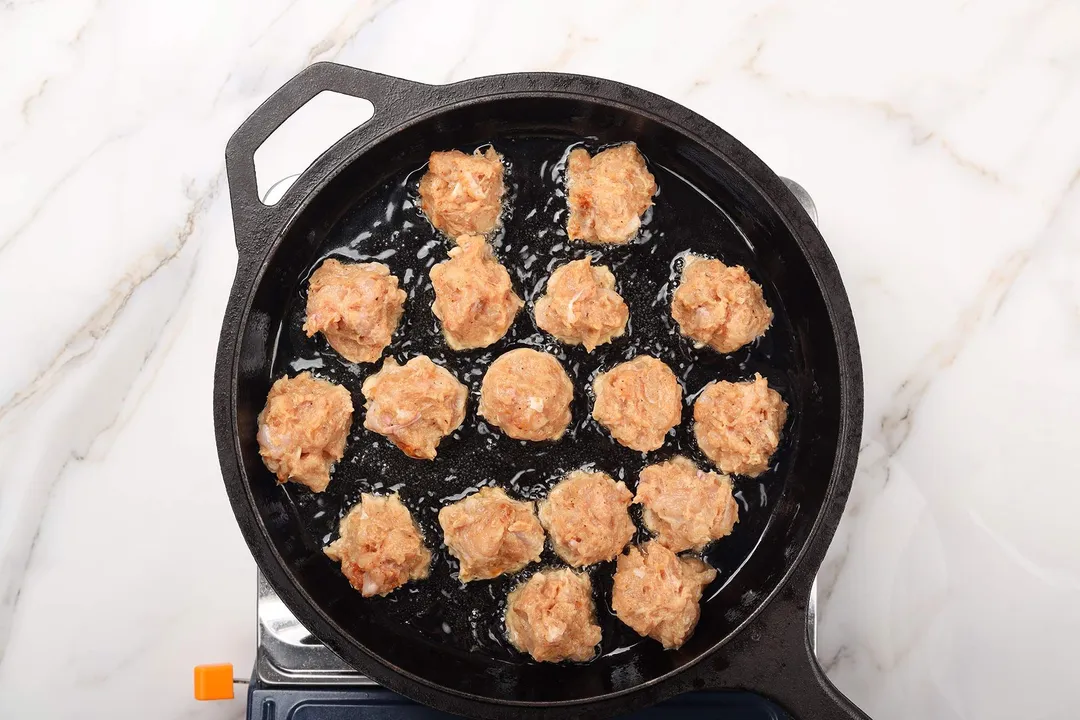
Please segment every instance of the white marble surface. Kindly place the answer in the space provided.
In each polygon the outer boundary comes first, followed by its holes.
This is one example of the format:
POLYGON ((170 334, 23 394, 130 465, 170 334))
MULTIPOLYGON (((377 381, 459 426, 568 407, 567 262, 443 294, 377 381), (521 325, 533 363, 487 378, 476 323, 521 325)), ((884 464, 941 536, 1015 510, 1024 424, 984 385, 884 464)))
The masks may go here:
POLYGON ((221 487, 212 433, 210 391, 217 332, 235 262, 222 157, 228 134, 271 92, 310 61, 334 60, 436 84, 496 72, 542 69, 592 74, 634 83, 688 105, 732 132, 780 172, 803 182, 818 202, 822 227, 846 280, 861 334, 866 380, 865 445, 851 502, 822 577, 820 648, 829 677, 876 718, 1063 720, 1080 716, 1072 690, 1080 671, 1080 550, 1075 519, 1080 495, 1080 131, 1080 6, 1069 1, 953 0, 710 3, 285 0, 129 2, 110 0, 3 0, 0 4, 0 701, 0 717, 218 718, 242 716, 242 703, 198 704, 190 698, 192 664, 231 660, 245 674, 253 657, 254 569, 221 487))

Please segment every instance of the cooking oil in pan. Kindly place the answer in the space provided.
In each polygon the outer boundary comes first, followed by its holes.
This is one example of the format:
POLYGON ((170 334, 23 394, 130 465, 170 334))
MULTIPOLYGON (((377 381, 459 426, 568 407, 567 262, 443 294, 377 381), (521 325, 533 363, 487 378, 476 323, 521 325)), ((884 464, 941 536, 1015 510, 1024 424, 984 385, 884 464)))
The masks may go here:
MULTIPOLYGON (((445 549, 437 519, 439 509, 485 486, 501 486, 514 497, 539 501, 567 472, 587 466, 607 472, 634 489, 642 467, 682 453, 707 466, 692 435, 692 398, 710 381, 744 379, 759 371, 791 404, 785 437, 791 437, 800 413, 788 390, 795 362, 794 336, 780 300, 758 269, 752 247, 727 215, 699 190, 660 164, 649 164, 660 188, 636 238, 625 246, 598 246, 569 241, 566 234, 565 166, 570 149, 583 143, 591 152, 601 149, 586 140, 572 142, 566 138, 516 137, 492 140, 506 163, 507 196, 502 225, 491 241, 526 305, 505 338, 485 349, 455 353, 448 348, 430 308, 434 298, 428 275, 432 265, 445 260, 453 243, 434 230, 420 211, 416 187, 425 169, 420 165, 396 177, 349 210, 327 235, 304 277, 299 278, 280 330, 273 377, 305 370, 349 388, 358 412, 344 457, 335 467, 329 489, 318 495, 292 484, 283 486, 316 562, 331 562, 318 557, 320 548, 336 536, 338 520, 366 493, 399 492, 421 527, 433 555, 431 576, 382 598, 362 598, 340 577, 342 602, 428 640, 462 652, 482 652, 508 663, 532 662, 505 640, 502 619, 507 593, 536 569, 561 565, 549 546, 540 562, 515 575, 464 584, 457 579, 457 563, 445 549), (362 429, 362 381, 380 366, 348 364, 319 337, 309 338, 302 332, 307 277, 326 257, 387 263, 407 293, 405 315, 388 351, 400 364, 422 352, 448 369, 471 390, 464 424, 440 444, 436 461, 411 460, 384 438, 362 429), (688 251, 743 265, 762 286, 776 317, 766 337, 728 356, 698 348, 681 336, 670 314, 670 300, 688 251), (533 443, 511 440, 476 414, 481 379, 493 360, 508 350, 527 345, 556 355, 575 384, 572 425, 559 443, 533 443), (686 400, 682 425, 671 432, 663 448, 647 456, 620 446, 591 417, 591 380, 600 372, 640 354, 654 355, 668 364, 680 379, 686 400), (618 290, 631 308, 627 334, 589 353, 580 347, 563 346, 537 328, 531 312, 554 268, 588 254, 615 273, 618 290)), ((725 598, 720 590, 752 552, 782 491, 783 469, 795 448, 783 441, 770 471, 756 479, 734 478, 740 517, 733 533, 706 549, 706 558, 718 571, 718 579, 705 593, 707 613, 725 598)), ((613 562, 589 567, 603 639, 599 657, 615 657, 644 641, 617 619, 610 608, 613 562)), ((631 506, 640 541, 646 540, 638 506, 631 506)))

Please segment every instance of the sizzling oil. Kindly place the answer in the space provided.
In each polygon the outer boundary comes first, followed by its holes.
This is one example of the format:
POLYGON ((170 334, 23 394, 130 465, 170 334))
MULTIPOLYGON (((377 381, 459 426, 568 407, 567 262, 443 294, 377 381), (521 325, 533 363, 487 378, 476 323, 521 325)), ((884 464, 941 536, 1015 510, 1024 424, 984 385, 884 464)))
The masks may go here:
MULTIPOLYGON (((588 466, 605 471, 633 488, 644 465, 682 454, 707 465, 692 436, 692 400, 709 381, 744 379, 760 371, 791 405, 783 440, 769 471, 757 479, 734 478, 741 517, 732 534, 708 547, 704 556, 718 571, 717 581, 705 591, 706 611, 724 611, 722 589, 748 557, 763 533, 790 460, 799 412, 788 390, 795 352, 792 329, 780 300, 757 268, 752 247, 728 216, 701 192, 663 166, 649 164, 660 189, 635 238, 626 246, 598 246, 569 241, 566 234, 565 165, 570 149, 583 143, 592 153, 600 149, 589 142, 569 144, 565 138, 495 138, 493 143, 504 159, 507 193, 501 226, 491 243, 526 304, 505 338, 487 349, 451 352, 430 309, 434 296, 428 274, 433 265, 446 259, 452 242, 434 230, 420 211, 416 187, 425 168, 414 167, 359 201, 333 228, 295 288, 278 336, 272 377, 306 370, 350 389, 357 412, 347 448, 325 493, 315 494, 290 483, 282 489, 309 534, 303 539, 315 562, 328 562, 319 549, 336 536, 338 521, 364 492, 398 492, 421 526, 434 558, 430 579, 405 586, 384 598, 351 597, 357 612, 375 613, 432 642, 514 663, 531 662, 505 640, 502 617, 508 591, 537 568, 562 564, 548 546, 540 563, 514 575, 463 584, 456 579, 457 563, 446 551, 437 519, 439 509, 485 486, 501 486, 515 497, 538 500, 569 471, 588 466), (400 364, 422 352, 448 369, 471 390, 464 425, 441 442, 434 462, 409 459, 384 438, 363 429, 361 383, 380 366, 350 364, 335 353, 320 336, 308 339, 302 331, 308 276, 326 258, 387 263, 407 293, 405 315, 388 351, 400 364), (682 338, 670 314, 670 300, 688 251, 745 266, 762 287, 775 316, 772 328, 757 342, 725 357, 682 338), (480 384, 486 368, 503 352, 526 345, 557 355, 575 384, 572 423, 563 439, 553 444, 510 440, 476 415, 480 384), (683 423, 670 433, 663 448, 646 456, 617 444, 591 417, 591 380, 599 373, 642 353, 665 361, 680 379, 685 396, 683 423), (626 334, 590 354, 580 347, 562 346, 536 327, 531 311, 553 269, 587 254, 611 269, 631 312, 626 334), (693 212, 695 232, 678 220, 693 212)), ((644 641, 615 617, 611 609, 613 561, 589 568, 603 637, 599 658, 619 654, 644 641)), ((640 542, 646 539, 639 506, 631 507, 640 542)))

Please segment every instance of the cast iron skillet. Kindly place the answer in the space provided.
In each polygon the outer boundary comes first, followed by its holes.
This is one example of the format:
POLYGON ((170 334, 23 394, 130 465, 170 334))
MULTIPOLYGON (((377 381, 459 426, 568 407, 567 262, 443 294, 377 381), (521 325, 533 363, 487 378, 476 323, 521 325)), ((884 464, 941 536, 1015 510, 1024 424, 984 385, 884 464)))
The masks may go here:
MULTIPOLYGON (((495 76, 444 86, 428 86, 339 65, 318 63, 304 70, 266 101, 229 140, 226 157, 239 262, 219 341, 214 400, 216 434, 225 486, 244 536, 269 582, 298 619, 341 657, 384 686, 445 711, 480 717, 603 716, 624 713, 693 689, 745 689, 771 698, 799 719, 866 717, 831 685, 814 659, 806 614, 811 585, 842 512, 855 469, 862 417, 862 374, 853 317, 836 266, 816 227, 784 183, 753 154, 713 123, 662 97, 618 83, 587 77, 542 73, 495 76), (742 516, 735 532, 707 553, 721 577, 706 592, 701 621, 691 641, 675 652, 638 638, 609 613, 611 568, 593 571, 604 638, 600 658, 588 664, 536 664, 507 648, 498 630, 502 600, 519 577, 461 587, 451 575, 457 566, 438 548, 431 578, 382 599, 362 599, 319 550, 360 492, 399 489, 434 547, 441 541, 434 518, 439 506, 477 484, 499 484, 518 496, 540 498, 561 472, 590 461, 633 484, 646 459, 617 445, 588 419, 589 398, 579 390, 570 437, 555 446, 526 446, 485 430, 475 414, 475 394, 464 427, 444 442, 434 464, 410 460, 362 427, 361 381, 374 368, 351 366, 299 330, 307 274, 327 255, 385 259, 409 291, 405 324, 388 351, 401 361, 423 351, 445 364, 476 391, 483 367, 509 347, 532 344, 558 352, 581 389, 593 373, 643 350, 659 354, 682 376, 689 399, 711 378, 739 379, 760 370, 788 401, 792 411, 774 467, 760 479, 737 479, 742 516), (614 269, 632 311, 630 336, 593 355, 551 344, 523 312, 508 337, 489 350, 457 355, 445 350, 430 314, 426 271, 448 248, 411 205, 411 192, 430 150, 477 147, 492 141, 509 162, 510 209, 495 245, 530 305, 552 265, 591 250, 614 269), (295 485, 277 486, 257 455, 256 419, 273 379, 310 367, 352 390, 357 411, 353 435, 328 491, 317 496, 295 485), (558 154, 579 141, 593 150, 629 139, 637 142, 662 188, 638 243, 624 248, 587 248, 558 235, 565 200, 559 197, 558 154), (763 341, 727 357, 691 348, 671 327, 665 281, 678 277, 678 252, 689 248, 746 265, 763 286, 777 319, 763 341), (321 155, 274 206, 258 199, 252 154, 279 125, 318 93, 329 90, 369 99, 376 115, 321 155)), ((701 461, 685 422, 665 449, 648 457, 650 463, 682 451, 701 461)))

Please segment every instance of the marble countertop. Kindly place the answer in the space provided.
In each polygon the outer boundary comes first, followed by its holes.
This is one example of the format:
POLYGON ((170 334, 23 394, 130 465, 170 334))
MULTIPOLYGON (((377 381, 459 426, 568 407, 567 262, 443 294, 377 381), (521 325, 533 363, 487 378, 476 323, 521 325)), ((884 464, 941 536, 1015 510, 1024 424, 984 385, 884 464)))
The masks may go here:
POLYGON ((222 153, 229 134, 269 94, 309 62, 331 60, 431 83, 520 70, 559 70, 618 79, 670 97, 715 121, 814 195, 825 234, 844 276, 860 331, 866 378, 865 446, 846 514, 820 578, 820 658, 831 679, 876 719, 1061 720, 1078 716, 1070 693, 1080 672, 1080 552, 1075 517, 1080 498, 1080 278, 1080 6, 1067 1, 955 0, 712 3, 279 0, 120 3, 108 0, 2 0, 0 15, 0 469, 0 717, 241 718, 243 702, 200 704, 191 699, 191 666, 229 660, 245 675, 254 655, 254 567, 223 492, 213 438, 210 393, 218 328, 236 263, 222 153))

